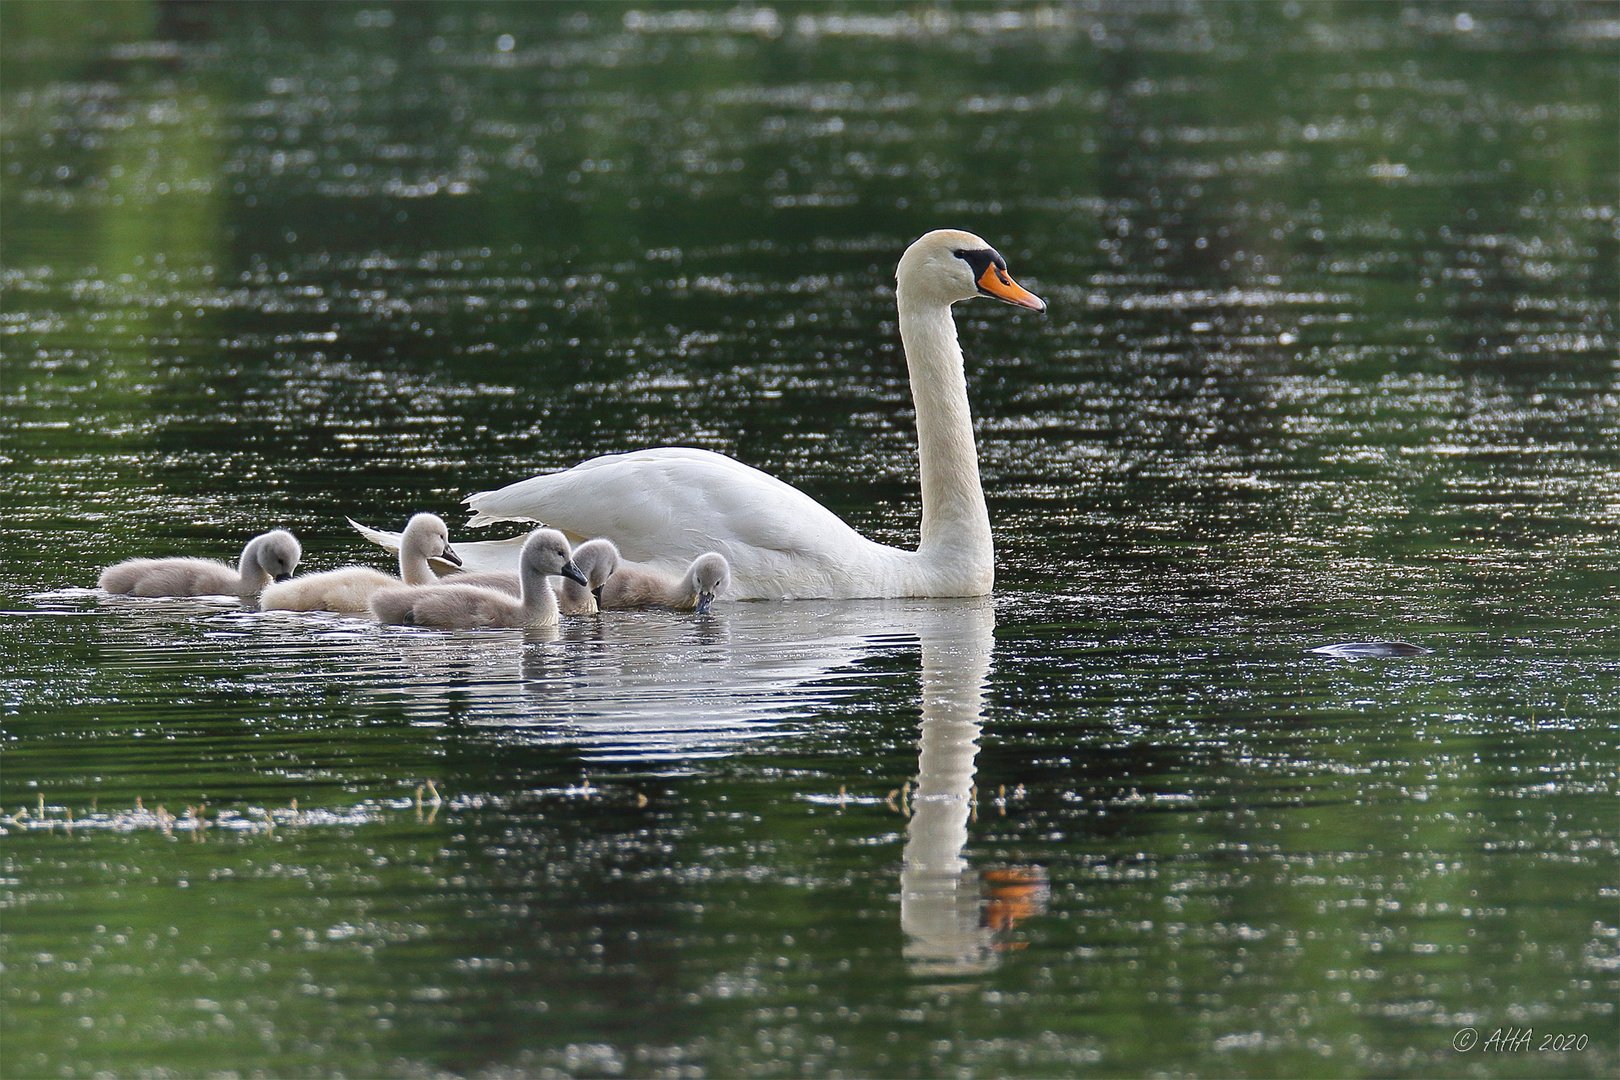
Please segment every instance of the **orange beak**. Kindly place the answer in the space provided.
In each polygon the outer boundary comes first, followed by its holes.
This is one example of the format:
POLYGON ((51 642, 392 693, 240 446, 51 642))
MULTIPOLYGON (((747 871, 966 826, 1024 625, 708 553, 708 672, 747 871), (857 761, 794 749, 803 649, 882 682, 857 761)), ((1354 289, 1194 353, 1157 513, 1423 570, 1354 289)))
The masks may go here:
POLYGON ((1037 312, 1043 312, 1047 309, 1045 302, 1016 283, 999 267, 991 262, 978 280, 977 284, 981 292, 1001 300, 1007 303, 1037 312))

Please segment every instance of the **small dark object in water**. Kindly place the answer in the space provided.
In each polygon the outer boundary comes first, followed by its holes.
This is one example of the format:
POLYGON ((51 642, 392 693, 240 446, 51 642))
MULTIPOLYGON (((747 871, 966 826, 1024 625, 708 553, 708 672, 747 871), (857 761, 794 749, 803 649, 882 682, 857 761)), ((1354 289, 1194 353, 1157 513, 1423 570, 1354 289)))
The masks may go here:
POLYGON ((1393 657, 1403 657, 1430 654, 1433 650, 1402 642, 1374 641, 1372 642, 1345 642, 1320 647, 1308 650, 1313 653, 1342 658, 1393 657))

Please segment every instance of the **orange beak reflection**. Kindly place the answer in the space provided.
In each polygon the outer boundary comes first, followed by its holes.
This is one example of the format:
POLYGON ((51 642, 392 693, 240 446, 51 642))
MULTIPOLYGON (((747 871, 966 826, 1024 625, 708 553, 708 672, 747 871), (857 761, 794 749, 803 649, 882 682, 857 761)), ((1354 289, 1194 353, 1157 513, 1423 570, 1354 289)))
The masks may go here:
POLYGON ((1045 302, 1012 280, 1006 272, 992 262, 977 281, 980 291, 1008 303, 1037 312, 1043 312, 1047 309, 1045 302))

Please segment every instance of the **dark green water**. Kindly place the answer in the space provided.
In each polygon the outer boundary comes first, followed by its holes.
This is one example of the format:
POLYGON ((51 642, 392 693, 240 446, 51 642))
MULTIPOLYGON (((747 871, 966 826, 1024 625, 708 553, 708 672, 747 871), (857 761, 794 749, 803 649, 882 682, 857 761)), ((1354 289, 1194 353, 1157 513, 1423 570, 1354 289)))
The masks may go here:
POLYGON ((109 5, 0 3, 0 597, 1 1071, 7 1076, 542 1076, 1614 1075, 1620 980, 1615 793, 1620 693, 1620 369, 1616 357, 1619 5, 1428 4, 650 7, 615 5, 109 5), (999 559, 991 601, 721 604, 713 618, 624 613, 567 621, 557 635, 382 633, 363 621, 260 615, 217 602, 115 602, 88 589, 103 564, 140 553, 232 556, 262 528, 294 528, 311 570, 374 557, 343 516, 395 528, 415 509, 459 519, 459 497, 597 453, 672 442, 717 448, 801 486, 880 541, 916 542, 914 431, 893 315, 893 265, 907 242, 935 226, 977 231, 1051 307, 1044 319, 977 302, 958 307, 999 559), (1311 648, 1402 639, 1431 653, 1344 661, 1311 648))

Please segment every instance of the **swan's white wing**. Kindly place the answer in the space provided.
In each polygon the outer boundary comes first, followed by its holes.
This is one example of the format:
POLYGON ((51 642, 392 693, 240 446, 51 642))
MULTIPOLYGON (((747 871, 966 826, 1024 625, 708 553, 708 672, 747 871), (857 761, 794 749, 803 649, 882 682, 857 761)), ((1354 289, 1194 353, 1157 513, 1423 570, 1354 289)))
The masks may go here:
POLYGON ((718 551, 731 562, 735 595, 740 598, 869 595, 849 588, 869 588, 873 573, 902 553, 866 540, 825 507, 790 485, 723 455, 701 449, 665 447, 594 458, 562 472, 539 476, 468 497, 472 526, 507 520, 543 523, 578 538, 606 537, 616 542, 624 558, 678 573, 703 552, 718 551), (868 583, 854 587, 856 577, 868 583))
MULTIPOLYGON (((509 539, 494 541, 453 542, 451 546, 463 563, 460 568, 440 558, 429 558, 430 567, 442 578, 461 571, 480 572, 514 571, 518 568, 520 551, 527 537, 526 533, 509 539)), ((397 555, 402 539, 402 533, 374 529, 347 518, 350 525, 366 539, 388 551, 397 555)))
POLYGON ((402 534, 398 532, 390 532, 371 528, 361 524, 350 518, 346 518, 347 523, 369 541, 396 555, 402 542, 402 534))

